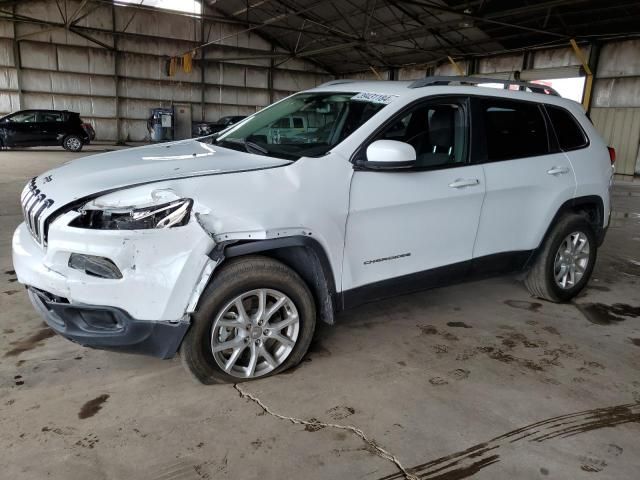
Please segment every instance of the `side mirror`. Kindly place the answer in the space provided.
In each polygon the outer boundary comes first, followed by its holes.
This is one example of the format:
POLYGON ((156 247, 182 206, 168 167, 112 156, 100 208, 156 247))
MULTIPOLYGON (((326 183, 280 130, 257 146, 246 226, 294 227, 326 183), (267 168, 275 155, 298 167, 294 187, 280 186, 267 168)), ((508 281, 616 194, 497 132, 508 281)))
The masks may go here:
POLYGON ((362 166, 366 168, 383 170, 392 169, 405 169, 413 167, 416 162, 416 152, 413 146, 407 143, 393 140, 378 140, 369 145, 366 152, 366 160, 362 166))

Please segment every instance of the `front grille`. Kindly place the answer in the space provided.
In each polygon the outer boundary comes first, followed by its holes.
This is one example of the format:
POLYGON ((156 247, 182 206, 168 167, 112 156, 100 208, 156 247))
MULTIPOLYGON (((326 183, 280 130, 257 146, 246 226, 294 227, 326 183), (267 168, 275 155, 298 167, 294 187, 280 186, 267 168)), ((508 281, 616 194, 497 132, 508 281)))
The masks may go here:
POLYGON ((21 202, 25 222, 31 234, 38 244, 45 246, 45 217, 44 213, 55 203, 36 187, 36 176, 26 185, 22 193, 21 202))

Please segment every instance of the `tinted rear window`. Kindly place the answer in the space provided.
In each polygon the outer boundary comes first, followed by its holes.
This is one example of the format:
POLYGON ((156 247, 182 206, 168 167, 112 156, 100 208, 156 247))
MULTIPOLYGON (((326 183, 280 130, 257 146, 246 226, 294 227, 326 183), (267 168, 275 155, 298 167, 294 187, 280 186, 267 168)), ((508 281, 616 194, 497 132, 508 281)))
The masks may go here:
POLYGON ((588 142, 586 136, 577 121, 570 112, 562 108, 546 105, 547 112, 550 118, 560 146, 564 150, 572 150, 586 146, 588 142))
POLYGON ((38 122, 50 123, 55 122, 62 122, 64 121, 62 113, 56 112, 38 112, 37 119, 38 117, 38 122))
POLYGON ((487 153, 488 161, 496 161, 544 155, 549 154, 549 142, 544 117, 538 105, 534 103, 495 99, 482 99, 482 108, 486 135, 487 153))

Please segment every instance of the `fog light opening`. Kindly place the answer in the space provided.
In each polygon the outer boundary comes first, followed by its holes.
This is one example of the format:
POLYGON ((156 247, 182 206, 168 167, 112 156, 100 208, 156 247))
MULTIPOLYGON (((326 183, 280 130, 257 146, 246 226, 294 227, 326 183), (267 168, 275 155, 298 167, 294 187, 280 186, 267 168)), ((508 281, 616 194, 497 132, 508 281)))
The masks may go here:
POLYGON ((80 254, 71 254, 68 264, 70 268, 81 271, 88 275, 105 279, 122 279, 123 277, 121 272, 112 260, 104 257, 80 254))

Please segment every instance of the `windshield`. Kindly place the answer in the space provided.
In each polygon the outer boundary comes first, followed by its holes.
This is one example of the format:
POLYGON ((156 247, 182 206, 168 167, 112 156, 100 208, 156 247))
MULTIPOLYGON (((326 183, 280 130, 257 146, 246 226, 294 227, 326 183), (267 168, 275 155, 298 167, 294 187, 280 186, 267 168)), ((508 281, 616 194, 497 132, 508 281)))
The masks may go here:
POLYGON ((296 160, 302 157, 317 157, 322 156, 360 127, 392 100, 394 96, 353 92, 349 93, 304 93, 292 96, 257 113, 245 121, 230 129, 214 140, 215 144, 228 148, 285 159, 296 160))

